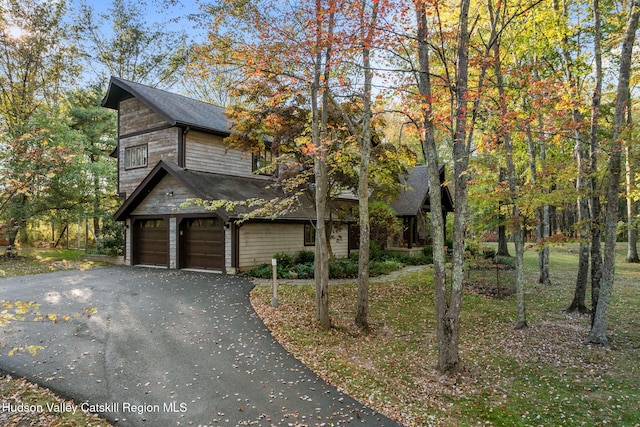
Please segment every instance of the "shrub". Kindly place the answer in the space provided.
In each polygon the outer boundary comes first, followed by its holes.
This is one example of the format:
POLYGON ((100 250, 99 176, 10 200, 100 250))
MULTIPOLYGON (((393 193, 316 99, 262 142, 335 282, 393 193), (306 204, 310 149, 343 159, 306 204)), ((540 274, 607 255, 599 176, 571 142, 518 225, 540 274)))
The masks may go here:
POLYGON ((370 260, 374 260, 380 258, 383 252, 381 246, 376 242, 372 240, 371 242, 370 240, 370 247, 369 258, 370 260))
POLYGON ((298 253, 295 258, 295 264, 302 264, 313 263, 315 259, 315 254, 313 251, 307 250, 303 250, 299 252, 298 253))
MULTIPOLYGON (((272 265, 264 263, 265 264, 261 264, 255 268, 244 273, 248 276, 265 279, 271 279, 273 274, 272 265)), ((285 268, 278 265, 277 270, 277 277, 280 279, 288 279, 291 277, 290 272, 290 267, 285 268)))
POLYGON ((394 271, 401 269, 403 265, 400 261, 390 259, 383 261, 373 262, 370 267, 370 276, 376 276, 388 274, 394 271))
POLYGON ((309 279, 314 278, 315 272, 314 263, 312 262, 310 263, 299 263, 295 266, 295 270, 298 276, 298 278, 303 279, 309 279))
POLYGON ((330 278, 353 278, 358 276, 358 262, 348 258, 343 259, 335 259, 329 261, 329 272, 330 278))
POLYGON ((495 249, 490 247, 484 247, 483 245, 482 250, 482 254, 485 259, 491 259, 495 258, 497 253, 495 249))
POLYGON ((290 254, 285 252, 280 252, 273 255, 273 258, 275 258, 277 262, 278 268, 288 269, 294 266, 294 259, 293 255, 290 254))
POLYGON ((122 255, 124 246, 124 224, 121 222, 117 222, 111 218, 108 218, 104 220, 101 230, 101 237, 97 245, 96 253, 100 254, 113 256, 122 255))

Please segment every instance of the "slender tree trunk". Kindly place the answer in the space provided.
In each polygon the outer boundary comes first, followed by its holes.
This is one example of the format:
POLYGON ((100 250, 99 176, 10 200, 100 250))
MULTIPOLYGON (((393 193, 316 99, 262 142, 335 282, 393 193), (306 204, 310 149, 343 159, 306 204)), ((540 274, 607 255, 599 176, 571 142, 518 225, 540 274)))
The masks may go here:
POLYGON ((314 69, 314 80, 311 88, 312 118, 312 135, 315 149, 314 162, 316 209, 316 246, 315 269, 317 319, 323 329, 331 329, 331 320, 329 312, 329 256, 328 252, 326 228, 328 204, 328 169, 326 157, 329 94, 328 87, 331 50, 331 39, 333 35, 334 13, 329 14, 328 30, 326 36, 323 31, 324 13, 321 0, 316 0, 316 51, 314 69), (322 107, 319 112, 319 104, 322 99, 322 107), (324 80, 321 86, 321 76, 324 80))
POLYGON ((630 80, 632 51, 640 14, 640 1, 635 0, 631 7, 624 35, 620 57, 618 84, 616 94, 612 136, 612 148, 609 159, 608 180, 606 194, 605 247, 601 283, 598 301, 591 330, 585 342, 599 344, 608 348, 611 344, 606 334, 608 311, 613 289, 615 268, 615 256, 618 210, 618 203, 621 173, 621 154, 622 150, 621 135, 623 129, 626 109, 630 107, 627 103, 630 80))
MULTIPOLYGON (((498 215, 499 219, 498 232, 498 243, 497 256, 511 257, 508 248, 508 242, 506 230, 505 219, 500 210, 498 215)), ((498 179, 500 183, 504 180, 504 168, 500 167, 499 171, 499 175, 498 179)))
POLYGON ((370 56, 374 30, 377 20, 378 2, 373 2, 370 22, 365 27, 364 22, 366 14, 367 0, 362 1, 362 25, 364 80, 363 108, 362 117, 362 132, 358 192, 359 202, 360 238, 359 261, 359 269, 357 307, 355 321, 356 326, 363 329, 368 329, 369 272, 369 255, 370 233, 369 208, 369 188, 368 181, 371 144, 371 119, 372 73, 370 56))
MULTIPOLYGON (((500 44, 497 42, 494 46, 494 67, 500 107, 501 125, 500 137, 504 144, 506 152, 506 164, 507 178, 512 206, 512 219, 513 229, 512 233, 515 246, 516 290, 517 316, 514 329, 523 329, 527 328, 526 312, 524 267, 523 263, 524 253, 524 239, 525 239, 523 222, 518 204, 517 174, 513 157, 513 146, 511 136, 506 120, 507 112, 506 97, 504 88, 505 84, 501 69, 500 44)), ((531 167, 535 170, 535 165, 531 167)))
MULTIPOLYGON (((583 122, 583 117, 577 106, 580 100, 578 85, 573 75, 572 69, 573 63, 569 49, 568 37, 564 35, 562 45, 562 55, 564 62, 564 72, 571 89, 571 95, 574 106, 571 111, 576 142, 576 155, 578 166, 578 170, 576 182, 576 188, 578 192, 577 212, 578 216, 579 233, 581 241, 578 256, 578 267, 574 297, 567 311, 587 311, 585 303, 586 292, 589 269, 589 241, 593 218, 590 214, 587 193, 589 186, 589 173, 587 159, 587 151, 585 138, 580 129, 583 122)), ((559 18, 567 19, 566 5, 562 11, 558 0, 553 0, 553 6, 559 18)))
MULTIPOLYGON (((549 246, 545 243, 545 239, 549 237, 549 206, 545 205, 536 209, 536 218, 537 222, 536 231, 536 237, 539 244, 543 245, 538 251, 538 263, 539 269, 538 284, 546 285, 550 285, 549 270, 549 246)), ((537 155, 531 128, 528 124, 526 130, 528 143, 530 174, 531 172, 531 181, 534 186, 539 185, 538 179, 537 160, 537 155)), ((546 158, 546 153, 545 140, 540 140, 540 159, 543 168, 546 158)))
POLYGON ((589 205, 591 220, 591 278, 592 326, 595 316, 595 308, 598 302, 602 273, 601 268, 602 264, 601 243, 601 210, 597 179, 599 142, 598 134, 603 74, 602 69, 601 40, 601 20, 599 4, 599 0, 593 0, 592 5, 594 20, 594 59, 595 87, 593 92, 592 101, 589 145, 590 165, 589 163, 590 173, 589 188, 590 192, 589 205))
MULTIPOLYGON (((637 246, 637 231, 635 222, 636 210, 635 200, 630 196, 635 182, 635 171, 633 166, 631 144, 625 140, 625 169, 627 216, 627 251, 626 262, 633 263, 640 263, 640 259, 638 255, 637 246)), ((632 127, 632 111, 629 106, 627 116, 627 126, 632 127)), ((631 96, 629 92, 628 97, 628 105, 631 106, 631 96)))
POLYGON ((424 127, 423 151, 429 173, 429 185, 433 249, 435 301, 437 324, 437 338, 439 351, 438 362, 438 370, 443 373, 454 371, 458 368, 459 362, 456 350, 452 356, 451 343, 451 325, 448 321, 449 315, 447 296, 445 244, 445 231, 444 216, 440 214, 442 206, 441 195, 441 187, 439 177, 439 162, 433 122, 432 98, 430 74, 429 41, 428 37, 427 16, 424 2, 416 2, 418 54, 419 63, 418 86, 422 101, 423 129, 424 127))

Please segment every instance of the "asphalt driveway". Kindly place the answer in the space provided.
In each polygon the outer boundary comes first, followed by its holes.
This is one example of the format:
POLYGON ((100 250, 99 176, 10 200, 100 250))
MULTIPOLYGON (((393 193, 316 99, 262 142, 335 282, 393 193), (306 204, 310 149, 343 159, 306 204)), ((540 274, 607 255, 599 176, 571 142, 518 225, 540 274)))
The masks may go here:
POLYGON ((397 425, 328 385, 286 352, 272 337, 252 309, 248 296, 253 285, 244 279, 222 275, 123 267, 112 267, 78 271, 68 271, 0 280, 0 299, 34 301, 41 304, 40 312, 73 315, 87 308, 97 308, 97 313, 90 316, 73 317, 68 322, 19 322, 0 332, 0 370, 35 381, 122 426, 221 425, 285 426, 290 425, 342 425, 393 426, 397 425), (8 349, 20 344, 44 346, 34 357, 22 351, 9 358, 8 349))

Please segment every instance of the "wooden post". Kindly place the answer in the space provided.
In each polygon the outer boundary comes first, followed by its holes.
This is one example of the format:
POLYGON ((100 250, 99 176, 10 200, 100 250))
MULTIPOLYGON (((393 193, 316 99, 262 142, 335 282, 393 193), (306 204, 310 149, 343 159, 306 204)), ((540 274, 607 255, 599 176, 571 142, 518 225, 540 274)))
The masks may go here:
POLYGON ((274 257, 274 259, 272 259, 273 279, 273 294, 271 302, 272 307, 276 307, 278 306, 277 285, 278 287, 277 280, 277 261, 274 257))

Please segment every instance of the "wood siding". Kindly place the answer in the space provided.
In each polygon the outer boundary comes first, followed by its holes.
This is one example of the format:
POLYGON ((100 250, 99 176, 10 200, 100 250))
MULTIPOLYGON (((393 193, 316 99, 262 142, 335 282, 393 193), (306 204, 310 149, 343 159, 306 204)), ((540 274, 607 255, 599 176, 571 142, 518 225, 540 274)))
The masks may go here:
POLYGON ((178 162, 178 141, 180 129, 176 127, 167 127, 170 125, 163 118, 136 99, 132 98, 121 102, 119 114, 119 151, 118 155, 119 179, 118 192, 128 197, 160 160, 178 162), (129 169, 124 168, 125 150, 133 146, 147 145, 147 166, 129 169))
POLYGON ((166 120, 159 115, 136 98, 131 98, 121 102, 119 110, 119 136, 124 136, 133 133, 153 129, 168 124, 166 120))
MULTIPOLYGON (((286 252, 294 255, 302 250, 315 251, 315 246, 304 246, 304 223, 269 223, 247 223, 240 226, 239 241, 239 268, 244 270, 263 263, 271 263, 272 256, 279 252, 286 252)), ((334 255, 338 258, 348 257, 348 244, 347 227, 345 226, 333 232, 331 244, 334 255)))
POLYGON ((197 197, 189 191, 171 175, 167 175, 162 179, 136 208, 130 215, 140 215, 173 214, 173 215, 189 213, 204 213, 208 212, 202 207, 198 206, 192 206, 185 208, 181 208, 181 205, 189 199, 197 197))
POLYGON ((227 147, 224 143, 222 137, 195 131, 191 131, 186 134, 185 151, 185 168, 191 170, 257 178, 261 176, 252 173, 251 153, 247 153, 227 147))

